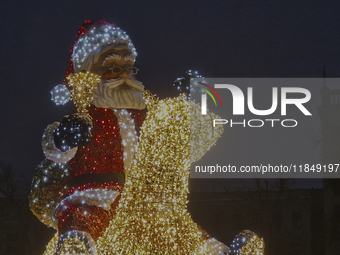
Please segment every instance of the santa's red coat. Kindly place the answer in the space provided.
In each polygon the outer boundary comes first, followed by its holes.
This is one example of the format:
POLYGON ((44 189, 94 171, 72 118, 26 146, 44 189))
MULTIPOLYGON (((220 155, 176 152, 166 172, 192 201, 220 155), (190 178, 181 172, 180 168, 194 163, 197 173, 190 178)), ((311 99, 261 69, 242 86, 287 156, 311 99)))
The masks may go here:
MULTIPOLYGON (((124 176, 124 160, 123 156, 124 150, 117 116, 112 110, 104 108, 97 108, 93 106, 87 111, 93 120, 92 140, 86 147, 78 148, 76 155, 70 161, 69 174, 71 178, 71 185, 67 197, 76 191, 94 189, 98 188, 112 190, 121 190, 122 184, 117 182, 117 175, 124 176)), ((58 229, 61 234, 71 230, 80 230, 90 233, 95 240, 98 238, 108 225, 111 219, 119 199, 119 196, 115 202, 111 204, 111 210, 109 211, 97 206, 93 206, 78 204, 66 205, 68 209, 58 214, 59 221, 58 224, 58 229), (86 210, 86 216, 83 214, 86 210)), ((131 114, 131 118, 134 119, 135 129, 139 138, 141 127, 146 115, 146 110, 126 110, 131 114)))

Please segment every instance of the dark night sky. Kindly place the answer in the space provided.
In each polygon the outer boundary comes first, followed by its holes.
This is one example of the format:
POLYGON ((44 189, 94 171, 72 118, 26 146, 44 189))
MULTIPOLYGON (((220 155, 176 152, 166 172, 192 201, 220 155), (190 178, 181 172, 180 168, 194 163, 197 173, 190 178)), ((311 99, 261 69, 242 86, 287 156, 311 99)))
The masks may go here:
POLYGON ((49 91, 62 80, 68 64, 69 51, 79 26, 87 19, 104 19, 116 24, 126 31, 133 41, 138 53, 136 65, 141 71, 137 78, 149 89, 162 97, 173 96, 177 94, 170 84, 190 68, 197 70, 206 77, 321 77, 324 63, 329 77, 340 77, 340 2, 336 0, 312 0, 308 1, 296 0, 261 0, 161 1, 29 1, 11 0, 1 2, 0 14, 1 20, 1 81, 0 104, 1 127, 0 138, 0 160, 13 165, 18 172, 31 178, 35 168, 44 157, 40 145, 42 132, 47 125, 61 119, 63 115, 70 113, 72 103, 57 107, 50 99, 49 91))

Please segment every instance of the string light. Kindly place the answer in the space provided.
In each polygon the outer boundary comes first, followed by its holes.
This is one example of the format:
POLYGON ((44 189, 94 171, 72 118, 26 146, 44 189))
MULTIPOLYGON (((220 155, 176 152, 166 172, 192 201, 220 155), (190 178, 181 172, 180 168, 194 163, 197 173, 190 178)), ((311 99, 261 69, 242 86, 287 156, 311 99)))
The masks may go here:
POLYGON ((86 147, 79 148, 77 153, 70 163, 70 170, 73 175, 79 175, 87 173, 124 173, 127 167, 124 161, 124 152, 128 153, 127 157, 129 157, 129 148, 135 146, 127 142, 131 138, 127 136, 134 123, 134 128, 139 136, 139 130, 145 117, 146 111, 132 110, 128 110, 119 116, 113 111, 109 109, 92 107, 89 110, 89 114, 93 120, 93 127, 92 131, 93 137, 89 145, 86 147), (122 144, 122 140, 125 140, 127 148, 122 144), (127 125, 122 126, 123 122, 127 125))
POLYGON ((88 145, 88 144, 92 138, 92 134, 91 132, 93 125, 92 119, 90 115, 86 113, 76 113, 64 117, 61 121, 61 123, 57 126, 53 132, 53 145, 60 150, 63 156, 69 151, 77 147, 82 147, 88 145))
POLYGON ((236 236, 232 242, 231 247, 231 255, 263 255, 264 253, 264 243, 263 239, 258 237, 255 233, 249 230, 245 230, 236 235, 236 236))
MULTIPOLYGON (((75 177, 87 173, 121 173, 130 166, 137 141, 137 136, 144 117, 141 111, 130 111, 120 110, 108 118, 104 118, 97 123, 98 118, 93 118, 95 129, 93 133, 96 137, 94 142, 95 146, 89 146, 85 148, 78 141, 87 128, 90 133, 92 128, 80 124, 82 117, 75 114, 74 118, 80 122, 72 127, 70 137, 72 141, 72 146, 66 145, 66 140, 61 130, 56 130, 56 135, 64 138, 61 142, 65 146, 58 146, 66 152, 64 153, 54 149, 54 136, 50 135, 52 129, 56 124, 49 127, 42 141, 45 154, 53 161, 62 163, 70 161, 67 166, 70 171, 71 179, 60 176, 52 181, 62 183, 67 182, 62 193, 60 187, 49 193, 53 205, 45 205, 50 208, 49 215, 44 214, 42 218, 49 217, 54 210, 54 227, 58 227, 62 237, 59 241, 58 250, 67 253, 77 253, 74 249, 93 251, 82 244, 83 239, 72 235, 76 228, 84 227, 89 236, 97 239, 113 216, 117 200, 112 203, 113 193, 117 195, 121 188, 119 184, 115 182, 98 183, 91 181, 80 186, 74 184, 75 177), (86 167, 82 169, 83 164, 77 164, 82 161, 86 167), (70 149, 74 145, 80 147, 70 149), (84 212, 84 208, 91 209, 84 212), (93 197, 95 192, 97 196, 93 197), (58 221, 59 225, 55 226, 58 221)), ((72 95, 72 99, 77 107, 79 113, 85 113, 89 116, 100 115, 102 111, 108 111, 108 109, 94 109, 93 115, 87 113, 87 109, 93 98, 93 85, 99 82, 100 77, 88 73, 69 74, 75 71, 81 71, 84 63, 89 56, 94 57, 93 53, 98 49, 108 48, 118 45, 126 45, 133 53, 126 57, 134 61, 137 55, 136 51, 128 35, 120 28, 102 21, 96 22, 86 21, 79 31, 71 51, 70 65, 66 75, 72 95)), ((32 194, 32 204, 43 203, 45 199, 43 194, 44 190, 40 182, 49 184, 51 179, 47 176, 39 175, 35 182, 36 189, 32 194)), ((67 97, 61 93, 69 93, 62 84, 51 95, 53 101, 58 104, 66 104, 67 97)), ((55 244, 50 252, 56 251, 55 244)), ((86 135, 83 140, 90 142, 86 135)), ((62 129, 67 129, 67 125, 63 125, 62 129)))
MULTIPOLYGON (((127 158, 131 158, 131 150, 136 144, 136 139, 139 134, 140 127, 145 117, 146 111, 120 109, 115 111, 94 107, 90 107, 88 113, 93 119, 93 133, 95 136, 90 145, 83 148, 79 146, 77 155, 68 163, 69 167, 69 172, 72 177, 84 174, 103 173, 124 173, 124 169, 128 168, 123 151, 128 153, 127 158)), ((50 220, 54 214, 55 221, 52 225, 57 228, 58 221, 60 221, 59 230, 66 232, 71 231, 76 228, 83 228, 86 226, 94 239, 98 238, 108 225, 113 216, 119 200, 119 197, 112 203, 109 211, 105 209, 94 211, 91 205, 95 203, 102 207, 110 201, 105 202, 105 192, 110 192, 121 191, 121 186, 114 182, 96 183, 92 181, 80 186, 72 186, 72 180, 64 180, 69 184, 62 197, 57 196, 59 190, 55 190, 55 197, 51 196, 50 199, 55 201, 51 209, 50 220), (98 197, 93 198, 94 193, 91 194, 91 190, 97 189, 103 195, 99 197, 98 202, 92 200, 98 197), (56 208, 60 215, 56 221, 56 213, 52 211, 56 208), (72 199, 74 193, 77 193, 77 199, 72 199), (62 208, 61 202, 65 206, 64 210, 58 210, 62 208), (81 204, 84 199, 85 204, 81 204), (84 190, 84 193, 79 192, 84 190)), ((54 254, 58 240, 55 238, 50 241, 45 254, 54 254)), ((61 178, 59 181, 64 182, 61 178)))
MULTIPOLYGON (((144 96, 148 109, 148 114, 141 131, 141 139, 127 179, 123 193, 116 211, 116 215, 103 235, 97 240, 97 248, 100 254, 220 254, 228 253, 228 248, 217 240, 212 238, 205 241, 201 232, 196 224, 192 220, 187 210, 187 202, 189 170, 190 163, 199 159, 215 142, 222 133, 222 127, 213 128, 211 118, 216 117, 212 114, 201 115, 199 106, 187 100, 185 94, 173 99, 159 100, 147 91, 144 96)), ((79 238, 63 235, 63 245, 58 249, 70 255, 75 250, 84 249, 85 241, 79 238)), ((126 128, 124 137, 133 137, 129 133, 128 123, 133 126, 132 121, 128 119, 130 112, 114 112, 118 117, 118 124, 126 128), (119 120, 119 116, 125 116, 125 120, 119 120)), ((45 255, 52 255, 56 248, 58 239, 53 238, 48 246, 45 255)), ((76 200, 70 198, 70 201, 81 200, 85 194, 78 191, 76 200)), ((95 193, 89 193, 91 198, 95 193)))
POLYGON ((173 83, 173 85, 176 89, 179 92, 187 94, 187 98, 190 99, 190 94, 195 91, 190 90, 195 88, 191 88, 190 83, 191 83, 191 79, 198 78, 204 78, 197 72, 199 71, 193 71, 189 69, 189 70, 186 71, 185 77, 181 77, 176 79, 173 83))
POLYGON ((53 226, 52 217, 54 213, 54 209, 57 205, 60 200, 67 195, 69 187, 70 176, 69 175, 69 163, 56 163, 48 159, 46 159, 36 168, 34 178, 32 182, 31 188, 31 192, 29 196, 29 205, 31 210, 36 217, 42 222, 48 226, 53 226))
POLYGON ((89 234, 85 232, 73 230, 61 235, 60 234, 58 245, 57 244, 55 255, 63 254, 74 255, 96 255, 97 253, 95 242, 89 234))
POLYGON ((83 63, 89 56, 98 49, 113 44, 113 45, 123 43, 121 44, 126 44, 131 51, 132 52, 131 56, 135 59, 137 55, 136 50, 132 42, 126 32, 121 29, 113 24, 103 23, 94 24, 89 30, 84 31, 82 35, 75 43, 73 49, 72 57, 73 61, 73 65, 76 72, 80 71, 83 63))
MULTIPOLYGON (((200 124, 191 123, 190 108, 197 108, 198 112, 200 107, 185 99, 185 95, 160 101, 152 95, 146 92, 144 96, 148 109, 147 117, 143 124, 139 144, 118 206, 116 210, 116 215, 103 235, 98 240, 98 249, 100 254, 207 254, 206 245, 201 232, 193 221, 187 210, 187 200, 190 159, 198 160, 199 156, 189 156, 195 154, 204 155, 203 151, 211 147, 222 132, 222 128, 217 128, 212 137, 206 134, 202 136, 210 139, 205 141, 203 149, 195 147, 202 144, 198 142, 190 143, 190 133, 191 129, 199 128, 194 133, 210 132, 212 129, 202 130, 200 124)), ((207 119, 212 127, 211 116, 207 119)), ((196 134, 194 139, 202 137, 196 134)), ((205 122, 201 119, 200 123, 205 122)), ((203 118, 207 118, 200 114, 203 118)))
POLYGON ((46 128, 42 137, 42 143, 41 141, 42 148, 46 158, 51 160, 57 163, 65 163, 72 159, 75 155, 77 151, 76 147, 68 149, 63 152, 62 151, 57 149, 54 142, 54 135, 55 129, 56 131, 60 124, 59 122, 54 122, 54 123, 50 125, 46 128))
POLYGON ((118 116, 118 124, 120 128, 120 134, 122 138, 122 144, 124 148, 124 154, 123 152, 125 172, 126 170, 127 172, 131 165, 132 159, 133 156, 138 142, 137 133, 135 127, 134 119, 132 118, 131 117, 131 113, 130 113, 125 109, 113 109, 114 113, 118 116))
POLYGON ((43 254, 44 255, 55 255, 55 253, 57 245, 59 238, 59 234, 60 233, 56 232, 52 239, 51 239, 47 245, 45 250, 43 254))
POLYGON ((70 101, 71 94, 67 87, 63 84, 58 84, 60 85, 56 85, 51 91, 51 100, 57 105, 64 105, 68 102, 70 101))
MULTIPOLYGON (((106 210, 110 210, 111 205, 119 194, 118 190, 96 189, 90 189, 82 191, 76 191, 71 195, 67 197, 60 202, 58 204, 55 208, 54 213, 52 219, 55 227, 58 223, 58 216, 67 209, 69 208, 69 205, 80 204, 93 205, 98 206, 106 210)), ((86 217, 87 212, 84 212, 86 217)))
POLYGON ((75 147, 79 147, 86 146, 90 141, 92 137, 91 131, 93 126, 92 119, 88 113, 87 109, 90 105, 93 99, 95 85, 100 81, 100 76, 92 73, 86 72, 82 72, 78 73, 73 73, 69 74, 67 78, 69 86, 71 87, 71 99, 75 104, 79 113, 64 117, 59 126, 55 129, 54 134, 54 144, 57 148, 63 152, 65 152, 75 147))
POLYGON ((230 250, 226 245, 220 242, 214 238, 211 238, 206 240, 207 250, 207 254, 218 255, 222 255, 229 254, 230 250))
MULTIPOLYGON (((92 101, 94 87, 101 78, 88 72, 70 73, 74 71, 81 71, 87 59, 97 56, 93 54, 98 48, 107 49, 115 45, 126 44, 132 53, 129 57, 134 61, 137 55, 136 51, 128 35, 120 28, 102 21, 94 23, 88 20, 78 33, 77 39, 71 51, 70 67, 67 73, 68 84, 71 89, 71 98, 77 107, 79 113, 94 117, 93 128, 95 139, 86 141, 92 146, 75 148, 73 155, 54 151, 51 133, 56 123, 47 129, 43 137, 43 148, 47 159, 37 168, 30 198, 30 206, 35 215, 44 223, 59 230, 48 246, 45 255, 66 254, 76 254, 93 255, 97 253, 96 240, 100 254, 219 254, 228 253, 227 247, 213 238, 205 238, 201 230, 192 220, 187 210, 187 202, 189 170, 190 163, 200 159, 215 142, 222 133, 222 127, 212 128, 213 114, 201 115, 199 106, 187 100, 184 94, 177 98, 160 100, 146 91, 144 96, 149 111, 147 120, 142 129, 142 137, 137 152, 133 158, 137 144, 138 130, 144 118, 141 113, 137 111, 98 109, 93 107, 87 109, 92 101), (129 169, 130 173, 117 210, 121 186, 115 182, 100 182, 90 181, 81 185, 74 184, 76 177, 84 174, 121 173, 129 169), (111 219, 110 227, 102 234, 111 219)), ((241 249, 240 254, 249 255, 263 247, 263 240, 254 235, 249 237, 241 249)), ((51 92, 51 99, 57 104, 65 104, 69 99, 70 93, 64 85, 58 85, 51 92)), ((185 85, 183 80, 177 80, 180 91, 188 91, 190 77, 202 77, 190 69, 186 74, 188 78, 185 85)), ((71 135, 78 137, 83 131, 71 135)), ((84 127, 91 132, 92 128, 84 127)), ((263 253, 253 253, 259 255, 263 253)))
POLYGON ((93 99, 94 89, 96 84, 99 83, 101 77, 98 75, 91 73, 87 71, 87 72, 72 73, 68 75, 67 80, 68 80, 68 84, 71 88, 71 98, 72 100, 75 104, 79 113, 86 113, 87 109, 90 105, 93 99))

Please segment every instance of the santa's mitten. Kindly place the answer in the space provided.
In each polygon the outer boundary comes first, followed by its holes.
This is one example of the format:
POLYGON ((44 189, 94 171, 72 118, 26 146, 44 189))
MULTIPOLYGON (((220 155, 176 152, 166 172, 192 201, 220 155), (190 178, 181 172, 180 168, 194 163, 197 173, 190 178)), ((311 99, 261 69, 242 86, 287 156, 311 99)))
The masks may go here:
POLYGON ((92 137, 91 132, 93 126, 91 117, 89 115, 76 113, 68 116, 65 116, 58 127, 54 132, 54 143, 56 147, 63 152, 67 151, 75 147, 79 147, 86 146, 90 142, 92 137))

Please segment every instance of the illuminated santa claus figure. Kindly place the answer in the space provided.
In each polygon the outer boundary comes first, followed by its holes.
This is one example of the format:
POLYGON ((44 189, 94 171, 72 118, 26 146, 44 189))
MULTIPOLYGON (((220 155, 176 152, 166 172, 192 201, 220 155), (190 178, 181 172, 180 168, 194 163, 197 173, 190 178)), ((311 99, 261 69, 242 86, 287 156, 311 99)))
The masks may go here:
MULTIPOLYGON (((164 212, 168 207, 160 207, 158 217, 153 217, 154 206, 159 205, 161 195, 152 191, 152 187, 175 187, 180 192, 168 203, 181 204, 180 208, 174 207, 167 218, 169 222, 185 222, 183 226, 177 223, 173 233, 177 238, 167 235, 163 244, 154 243, 155 250, 172 249, 179 245, 184 249, 180 254, 186 254, 191 249, 205 255, 228 254, 228 248, 207 233, 193 222, 186 208, 187 200, 189 170, 181 165, 188 166, 190 156, 179 152, 175 145, 190 151, 183 143, 182 139, 167 139, 163 146, 151 151, 143 148, 154 141, 159 142, 162 134, 167 130, 171 137, 188 138, 192 133, 189 128, 186 132, 178 121, 181 117, 188 119, 189 112, 183 110, 189 103, 183 95, 176 99, 166 99, 172 107, 157 102, 150 93, 144 93, 144 86, 135 77, 138 71, 134 64, 137 54, 133 44, 128 35, 113 24, 102 21, 96 22, 86 21, 79 31, 71 51, 70 65, 62 85, 57 86, 54 92, 63 94, 53 95, 53 101, 65 101, 66 85, 71 90, 73 99, 78 108, 75 97, 83 93, 84 86, 75 93, 72 77, 79 75, 86 77, 98 75, 93 92, 85 96, 92 104, 84 112, 80 111, 64 117, 60 122, 55 122, 47 127, 43 135, 42 146, 46 158, 37 168, 33 181, 29 201, 31 210, 44 224, 55 228, 58 232, 48 245, 44 255, 67 254, 97 254, 97 249, 104 254, 111 254, 113 245, 128 252, 131 245, 139 245, 143 255, 150 249, 148 238, 144 238, 142 242, 128 242, 145 228, 150 229, 148 233, 154 238, 153 232, 164 234, 163 227, 164 212), (146 104, 148 104, 148 118, 143 127, 144 140, 141 139, 139 151, 140 159, 132 161, 136 151, 142 124, 146 116, 146 104), (158 165, 161 158, 166 163, 165 158, 172 163, 164 168, 156 168, 156 175, 151 171, 154 164, 158 165), (175 120, 178 133, 171 123, 164 127, 160 115, 166 121, 175 120), (121 238, 126 237, 124 246, 119 238, 112 239, 117 233, 117 226, 122 233, 121 238), (138 211, 137 200, 147 208, 143 216, 138 211), (162 182, 158 185, 143 180, 150 177, 162 182), (159 135, 152 130, 157 126, 161 127, 159 135), (123 189, 126 173, 132 170, 123 189), (128 224, 129 232, 118 226, 128 224), (130 230, 138 226, 137 221, 142 225, 134 232, 130 230), (126 204, 129 209, 129 215, 123 209, 126 204), (149 218, 148 226, 144 220, 146 214, 149 218), (179 173, 181 182, 174 182, 179 173), (171 115, 170 109, 178 109, 171 115), (182 158, 177 162, 173 157, 182 158), (175 163, 181 166, 171 166, 175 163), (179 193, 181 202, 177 199, 179 193), (141 163, 143 167, 136 166, 141 163)), ((207 142, 202 144, 209 146, 203 150, 200 141, 197 146, 202 153, 193 154, 202 156, 218 138, 222 130, 212 132, 203 125, 197 125, 205 130, 207 142), (216 134, 213 140, 210 133, 216 134)), ((203 135, 203 130, 198 130, 197 134, 203 135)), ((187 145, 191 145, 186 138, 187 145)), ((207 123, 213 118, 209 117, 207 123)), ((171 225, 167 230, 173 229, 171 225)))
MULTIPOLYGON (((70 66, 66 73, 66 77, 75 72, 87 71, 101 76, 101 80, 95 88, 92 102, 87 114, 73 114, 64 117, 61 123, 56 122, 48 126, 43 136, 42 145, 46 158, 36 170, 36 174, 33 181, 30 197, 30 207, 32 211, 42 222, 57 229, 59 233, 57 253, 67 245, 68 240, 80 237, 90 254, 95 252, 94 243, 105 229, 112 218, 125 177, 125 173, 131 164, 132 157, 138 140, 140 129, 146 113, 143 97, 144 85, 135 79, 138 69, 133 66, 137 55, 136 51, 128 35, 118 27, 104 21, 94 22, 86 21, 79 31, 71 51, 70 66)), ((63 82, 68 85, 66 78, 63 82)))

